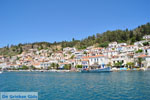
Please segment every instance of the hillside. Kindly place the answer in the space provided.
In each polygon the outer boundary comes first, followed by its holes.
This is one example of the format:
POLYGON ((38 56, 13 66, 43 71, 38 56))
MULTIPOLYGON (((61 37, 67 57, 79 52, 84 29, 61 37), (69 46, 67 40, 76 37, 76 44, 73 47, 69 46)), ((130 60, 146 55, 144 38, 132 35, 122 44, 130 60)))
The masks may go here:
POLYGON ((107 31, 103 33, 97 33, 97 34, 92 36, 88 36, 88 37, 82 40, 75 40, 73 37, 72 41, 66 41, 50 43, 48 42, 40 42, 30 43, 14 45, 9 46, 9 45, 5 47, 1 48, 0 49, 0 55, 9 56, 18 55, 16 54, 21 54, 22 52, 26 52, 30 49, 35 49, 39 50, 44 49, 50 49, 54 51, 54 52, 58 50, 62 50, 62 48, 69 47, 76 47, 78 49, 85 49, 86 47, 94 45, 100 47, 107 47, 108 43, 114 41, 116 41, 120 43, 123 42, 127 42, 129 44, 133 44, 134 42, 142 40, 142 37, 145 35, 150 35, 150 23, 147 23, 147 24, 139 26, 135 29, 131 30, 125 29, 127 30, 119 30, 111 31, 107 31))

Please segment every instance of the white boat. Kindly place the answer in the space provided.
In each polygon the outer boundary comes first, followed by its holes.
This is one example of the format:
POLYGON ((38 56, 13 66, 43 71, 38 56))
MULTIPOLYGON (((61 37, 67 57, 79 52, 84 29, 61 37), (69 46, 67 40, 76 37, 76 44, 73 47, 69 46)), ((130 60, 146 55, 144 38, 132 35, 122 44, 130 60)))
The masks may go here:
POLYGON ((84 73, 95 73, 108 72, 112 72, 110 67, 106 67, 108 68, 103 68, 93 69, 87 70, 89 69, 82 69, 81 72, 84 73))
POLYGON ((0 75, 1 74, 4 72, 0 71, 0 75))
POLYGON ((56 72, 70 72, 70 70, 56 70, 56 72))
POLYGON ((145 71, 148 69, 144 67, 143 67, 139 69, 145 71))

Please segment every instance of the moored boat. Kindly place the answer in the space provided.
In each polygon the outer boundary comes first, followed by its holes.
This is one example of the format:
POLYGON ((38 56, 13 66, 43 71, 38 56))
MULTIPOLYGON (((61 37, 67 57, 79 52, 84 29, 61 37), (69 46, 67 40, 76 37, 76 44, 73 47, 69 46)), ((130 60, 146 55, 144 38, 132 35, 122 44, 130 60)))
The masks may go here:
POLYGON ((104 68, 92 69, 82 69, 81 72, 86 73, 95 73, 108 72, 112 72, 110 67, 106 67, 108 68, 104 68))

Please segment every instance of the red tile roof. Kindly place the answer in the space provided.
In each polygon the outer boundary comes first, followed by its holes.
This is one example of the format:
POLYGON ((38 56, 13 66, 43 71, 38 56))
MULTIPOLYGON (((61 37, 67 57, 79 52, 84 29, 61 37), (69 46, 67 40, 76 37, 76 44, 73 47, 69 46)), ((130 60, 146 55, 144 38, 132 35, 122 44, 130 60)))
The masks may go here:
POLYGON ((139 58, 143 58, 148 56, 144 54, 139 56, 137 57, 139 58))
POLYGON ((104 57, 104 55, 97 55, 95 56, 89 56, 89 58, 93 58, 100 57, 104 57))

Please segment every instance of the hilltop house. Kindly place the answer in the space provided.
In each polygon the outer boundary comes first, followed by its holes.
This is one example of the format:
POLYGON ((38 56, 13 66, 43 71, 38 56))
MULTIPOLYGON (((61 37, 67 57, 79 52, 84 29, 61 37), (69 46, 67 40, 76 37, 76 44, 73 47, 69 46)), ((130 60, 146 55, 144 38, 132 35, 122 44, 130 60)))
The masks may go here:
POLYGON ((144 38, 142 39, 146 39, 146 40, 150 39, 150 35, 146 35, 142 37, 144 38))
POLYGON ((112 42, 108 44, 108 47, 113 48, 117 47, 117 42, 112 42))
POLYGON ((139 46, 143 46, 143 43, 146 42, 147 42, 147 40, 144 40, 140 41, 134 42, 134 45, 139 46))

